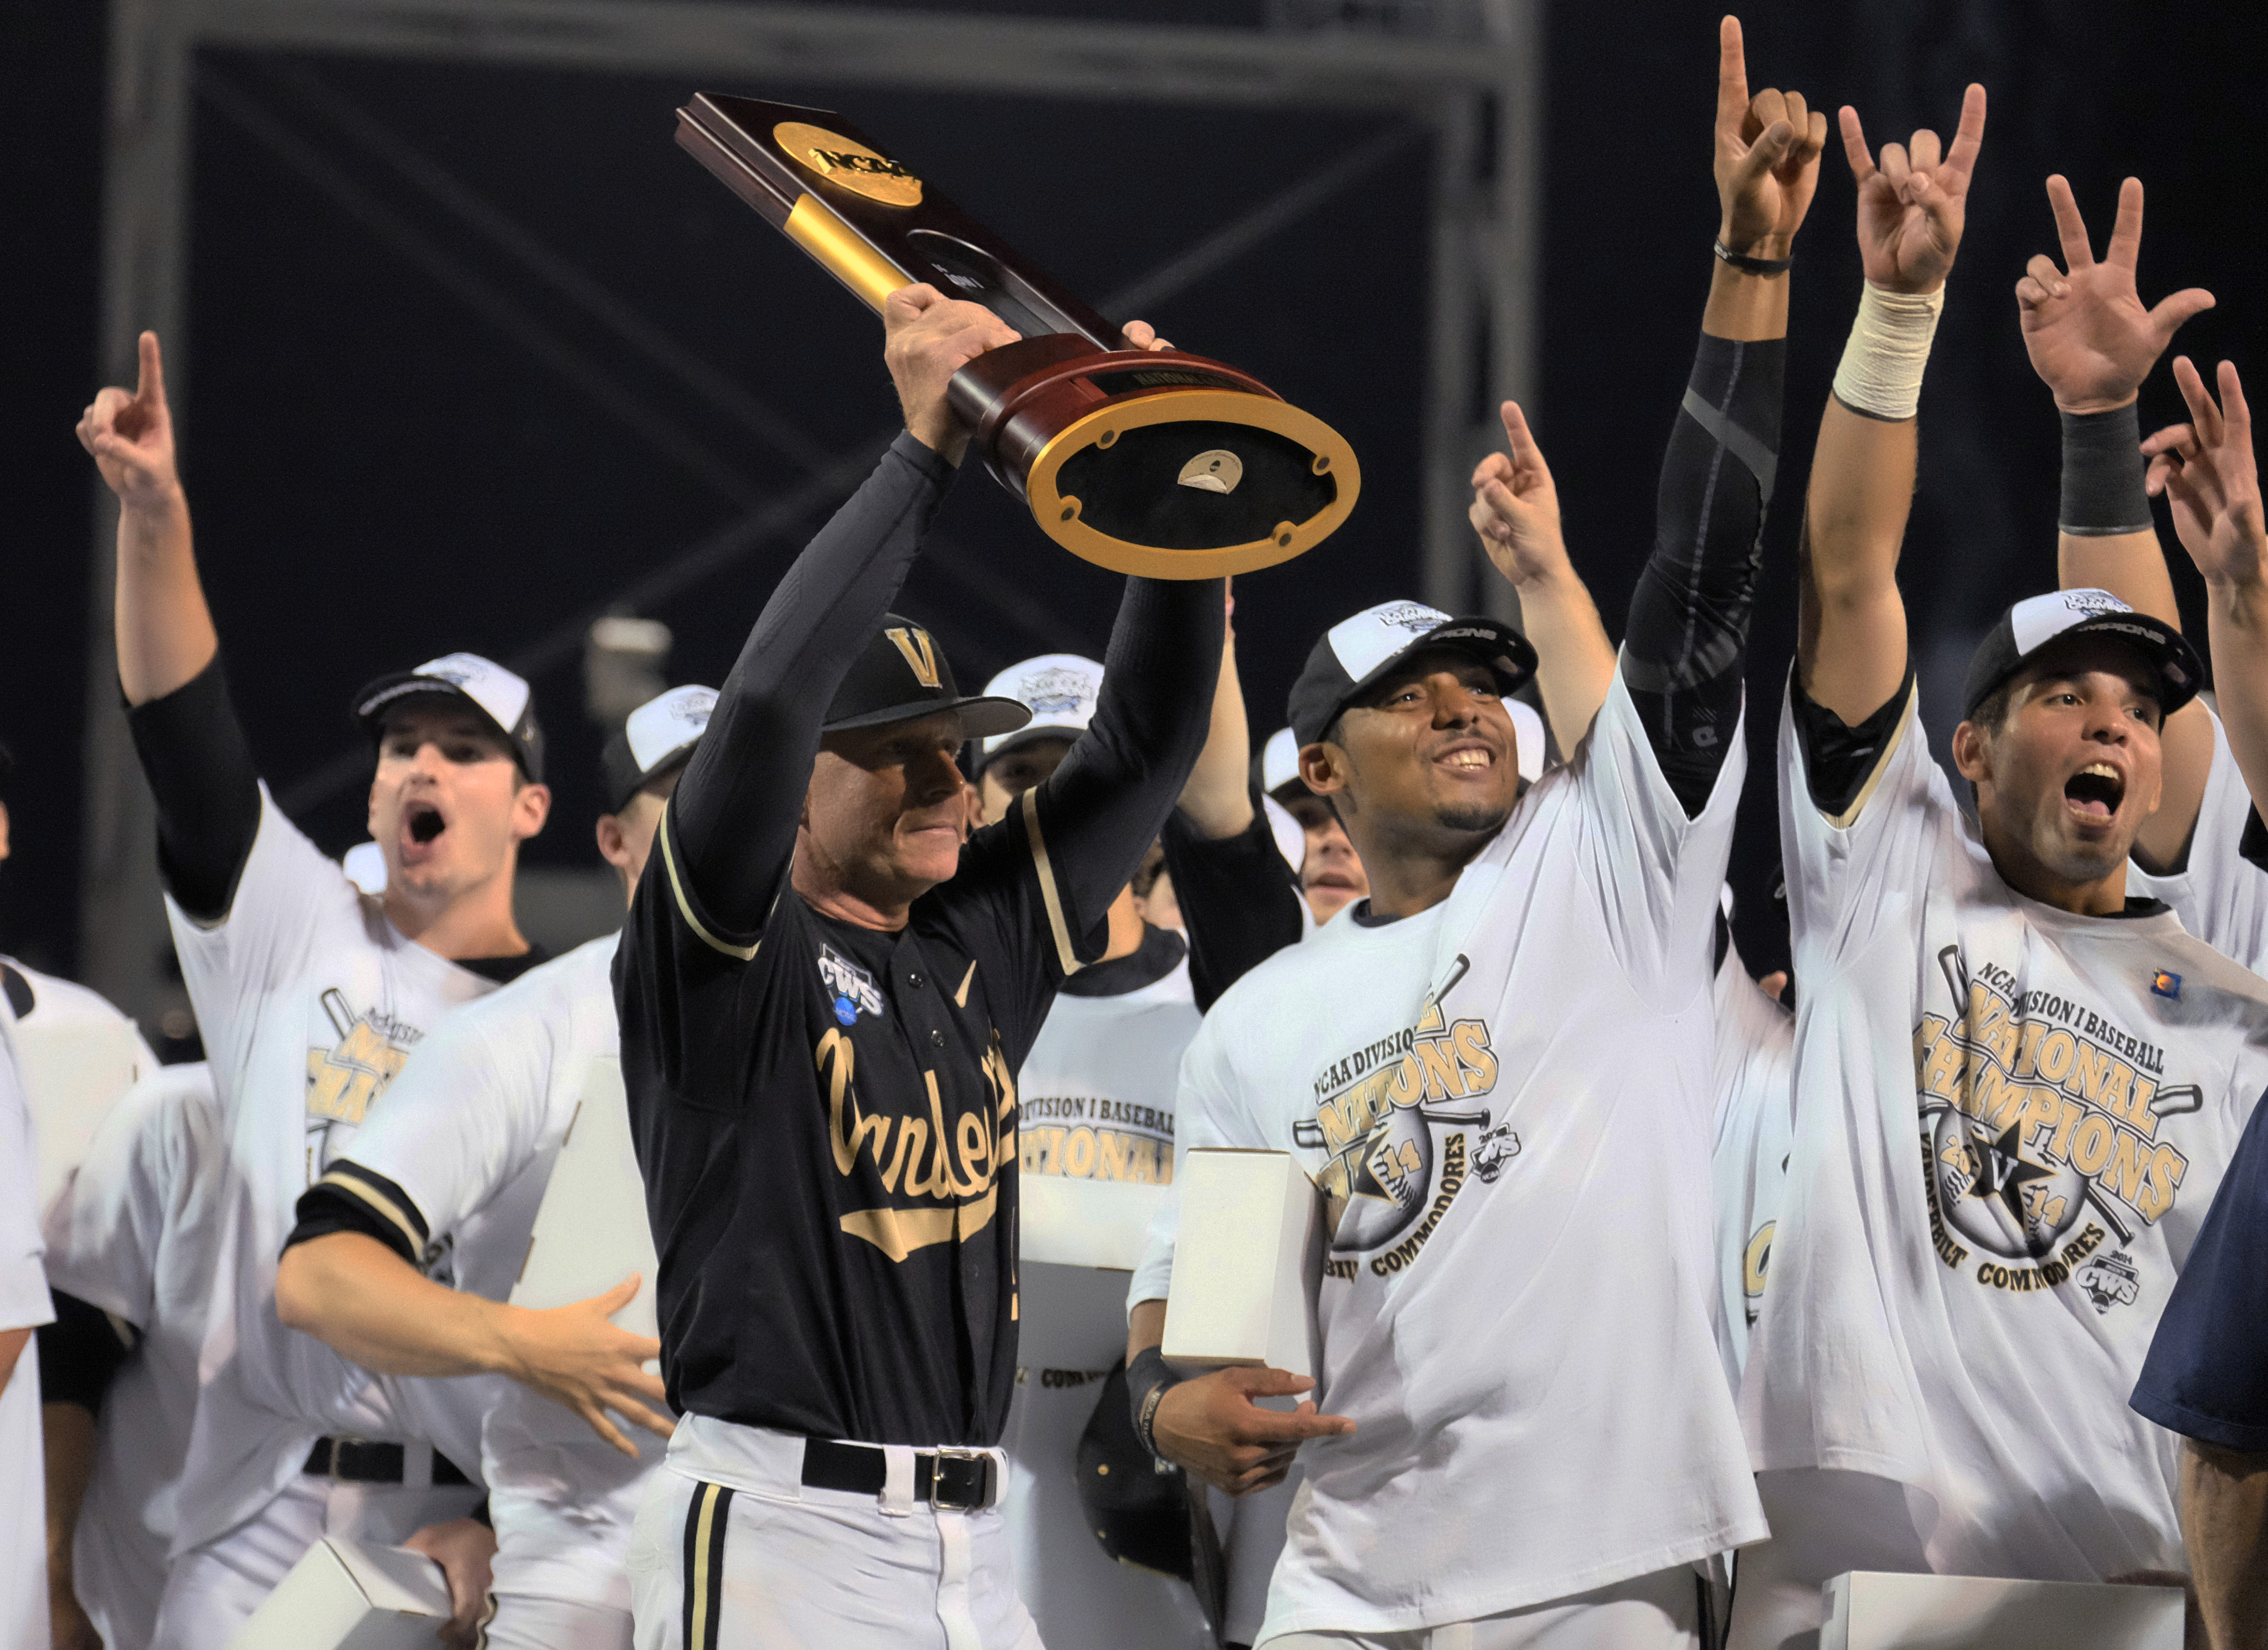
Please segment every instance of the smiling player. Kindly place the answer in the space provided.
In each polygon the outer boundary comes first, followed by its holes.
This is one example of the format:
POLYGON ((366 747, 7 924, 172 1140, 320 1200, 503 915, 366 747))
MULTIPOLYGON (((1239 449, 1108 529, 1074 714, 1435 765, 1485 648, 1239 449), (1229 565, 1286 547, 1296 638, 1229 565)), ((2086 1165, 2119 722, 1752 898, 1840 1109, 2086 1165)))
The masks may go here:
MULTIPOLYGON (((1971 86, 1950 149, 1927 130, 1869 154, 1854 110, 1840 111, 1867 287, 1822 421, 1812 475, 1799 650, 1780 735, 1782 832, 1797 980, 1795 1139, 1768 1289, 1750 1344, 1742 1401, 1774 1540, 1742 1557, 1732 1644, 1779 1647, 1818 1628, 1821 1582, 1853 1568, 2090 1581, 2184 1570, 2175 1439, 2126 1408, 2154 1331, 2268 1074, 2268 985, 2189 935, 2164 903, 2132 897, 2128 858, 2165 796, 2165 740, 2200 685, 2198 661, 2172 626, 2095 589, 2020 600, 1989 631, 1971 662, 1951 754, 1975 800, 1972 820, 1926 748, 1895 571, 1914 487, 1919 387, 1985 121, 1984 90, 1971 86)), ((2138 453, 2066 493, 2066 528, 2081 537, 2146 532, 2138 453)))
POLYGON ((1791 243, 1811 199, 1825 124, 1794 92, 1749 95, 1737 22, 1721 27, 1715 163, 1722 224, 1698 349, 1660 470, 1659 526, 1617 659, 1564 548, 1550 475, 1517 406, 1502 409, 1511 449, 1479 467, 1472 514, 1491 562, 1519 589, 1527 630, 1397 601, 1359 612, 1319 639, 1290 697, 1305 781, 1337 806, 1372 890, 1307 942, 1277 954, 1220 998, 1185 1059, 1176 1123, 1182 1145, 1288 1150, 1323 1191, 1332 1243, 1322 1288, 1320 1399, 1336 1413, 1270 1413, 1251 1402, 1311 1385, 1283 1372, 1233 1368, 1177 1381, 1160 1354, 1166 1276, 1154 1227, 1132 1325, 1137 1424, 1168 1458, 1239 1494, 1282 1478, 1295 1447, 1305 1473, 1259 1641, 1283 1650, 1447 1643, 1498 1646, 1694 1646, 1705 1634, 1698 1562, 1764 1531, 1711 1330, 1711 939, 1741 779, 1741 673, 1763 514, 1776 463, 1791 243), (1568 762, 1523 790, 1507 696, 1534 675, 1555 726, 1585 729, 1568 762))
POLYGON ((513 924, 512 894, 519 844, 542 828, 550 804, 529 684, 479 656, 455 653, 369 684, 350 704, 376 751, 368 826, 387 864, 383 897, 366 897, 276 809, 257 776, 227 695, 178 473, 157 337, 143 334, 138 389, 104 388, 82 417, 77 434, 120 502, 116 598, 117 659, 136 747, 158 806, 158 851, 175 946, 211 1064, 228 1161, 221 1255, 175 1540, 155 1642, 163 1648, 222 1646, 311 1543, 328 1532, 394 1543, 468 1511, 478 1496, 461 1468, 405 1430, 376 1383, 315 1342, 285 1330, 273 1305, 276 1264, 298 1198, 343 1151, 403 1060, 443 1015, 541 961, 513 924))

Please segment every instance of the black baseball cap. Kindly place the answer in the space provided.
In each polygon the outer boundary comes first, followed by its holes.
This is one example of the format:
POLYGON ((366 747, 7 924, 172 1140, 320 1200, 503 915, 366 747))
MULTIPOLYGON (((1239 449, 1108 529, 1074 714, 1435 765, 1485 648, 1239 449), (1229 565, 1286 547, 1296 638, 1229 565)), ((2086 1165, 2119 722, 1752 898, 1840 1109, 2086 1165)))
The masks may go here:
POLYGON ((690 683, 668 690, 633 710, 622 726, 611 735, 601 752, 602 781, 608 811, 619 814, 644 786, 686 762, 708 724, 718 696, 714 689, 690 683))
POLYGON ((976 738, 1017 731, 1031 720, 1033 711, 1017 699, 993 696, 961 696, 947 659, 925 628, 901 615, 886 613, 880 627, 853 661, 827 711, 821 732, 833 733, 913 719, 951 709, 961 711, 965 735, 976 738))
POLYGON ((1964 691, 1963 714, 1966 718, 2050 645, 2066 637, 2106 634, 2126 643, 2147 659, 2162 716, 2169 716, 2193 699, 2204 682, 2202 667, 2191 646, 2173 626, 2134 610, 2107 591, 2085 588, 2060 591, 2021 600, 2007 610, 1981 642, 1972 659, 1964 691))
POLYGON ((1489 667, 1506 696, 1522 688, 1535 674, 1537 655, 1517 627, 1483 616, 1455 617, 1419 602, 1396 600, 1369 608, 1332 627, 1316 644, 1290 694, 1287 711, 1294 735, 1300 747, 1317 742, 1347 703, 1413 652, 1426 647, 1454 647, 1489 667))
POLYGON ((479 655, 460 652, 430 660, 412 669, 383 676, 364 686, 353 698, 350 712, 376 743, 383 735, 387 711, 407 699, 428 696, 448 698, 471 706, 506 742, 528 781, 541 782, 543 740, 535 716, 531 686, 523 677, 479 655))

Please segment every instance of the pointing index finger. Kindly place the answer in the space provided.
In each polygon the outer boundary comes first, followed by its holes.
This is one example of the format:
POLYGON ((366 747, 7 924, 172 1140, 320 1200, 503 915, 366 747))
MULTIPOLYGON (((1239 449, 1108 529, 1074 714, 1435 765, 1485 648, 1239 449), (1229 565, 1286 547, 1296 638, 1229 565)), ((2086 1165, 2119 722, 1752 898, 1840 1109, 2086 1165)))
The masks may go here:
POLYGON ((153 407, 164 401, 164 385, 161 351, 158 335, 152 331, 145 330, 138 335, 137 347, 139 370, 135 401, 146 407, 153 407))
POLYGON ((1736 16, 1727 14, 1719 22, 1719 64, 1716 124, 1720 136, 1737 138, 1749 100, 1745 67, 1742 28, 1736 16))
POLYGON ((1959 126, 1951 149, 1948 154, 1943 169, 1955 173, 1965 180, 1972 171, 1979 152, 1986 121, 1987 98, 1983 85, 1973 83, 1966 88, 1959 126))
POLYGON ((1837 114, 1838 124, 1848 163, 1855 180, 1863 186, 1875 173, 1875 166, 1864 139, 1859 116, 1853 107, 1846 105, 1840 107, 1837 114))

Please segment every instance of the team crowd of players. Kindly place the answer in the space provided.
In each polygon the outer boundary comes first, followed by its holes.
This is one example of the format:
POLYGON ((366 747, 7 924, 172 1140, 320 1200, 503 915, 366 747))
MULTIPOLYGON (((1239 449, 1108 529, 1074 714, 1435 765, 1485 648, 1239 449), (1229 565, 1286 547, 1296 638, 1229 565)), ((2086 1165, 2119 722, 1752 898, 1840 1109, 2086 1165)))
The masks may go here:
POLYGON ((1813 455, 1777 773, 1794 983, 1753 982, 1729 942, 1721 892, 1744 764, 1746 640, 1779 451, 1791 262, 1831 135, 1799 92, 1749 92, 1738 24, 1720 35, 1713 172, 1722 214, 1690 379, 1669 419, 1653 549, 1616 644, 1564 546, 1550 472, 1518 407, 1473 478, 1472 524, 1521 624, 1388 601, 1336 622, 1313 645, 1278 734, 1254 752, 1221 585, 1129 578, 1104 660, 1047 654, 965 696, 931 634, 890 608, 969 439, 945 394, 961 365, 1016 335, 990 311, 913 285, 888 298, 886 353, 907 429, 777 586, 721 688, 678 687, 634 712, 608 748, 597 841, 628 901, 622 932, 546 960, 512 917, 518 848, 547 824, 544 746, 527 682, 470 652, 381 677, 350 703, 376 751, 368 821, 383 872, 351 879, 274 806, 232 711, 175 462, 157 338, 143 336, 138 387, 101 391, 78 434, 119 502, 116 655, 134 741, 155 799, 168 916, 207 1060, 146 1072, 43 1186, 15 1051, 57 1020, 107 1012, 69 983, 0 964, 0 1636, 9 1646, 221 1650, 325 1537, 421 1550, 447 1578, 451 1643, 574 1650, 858 1646, 1550 1649, 1815 1644, 1828 1579, 1856 1569, 2188 1587, 2191 1644, 2268 1643, 2268 544, 2241 383, 2172 364, 2191 421, 2143 438, 2137 393, 2204 292, 2139 300, 2141 185, 2129 179, 2101 259, 2063 179, 2046 180, 2061 250, 2022 272, 2014 317, 2064 430, 2056 587, 2001 614, 1970 667, 1947 769, 1927 747, 1896 571, 1920 445, 1916 408, 1986 122, 1972 85, 1954 133, 1869 147, 1856 111, 1839 111, 1866 282, 1813 455), (1237 1366, 1189 1377, 1161 1356, 1179 1209, 1167 1190, 1132 1278, 1118 1367, 1035 1367, 1018 1242, 1043 1179, 1174 1183, 1177 1158, 1211 1146, 1289 1153, 1316 1185, 1327 1221, 1315 1377, 1237 1366), (651 1271, 563 1307, 511 1304, 570 1128, 613 1097, 644 1178, 651 1271), (2216 695, 2181 629, 2151 497, 2205 578, 2216 695))

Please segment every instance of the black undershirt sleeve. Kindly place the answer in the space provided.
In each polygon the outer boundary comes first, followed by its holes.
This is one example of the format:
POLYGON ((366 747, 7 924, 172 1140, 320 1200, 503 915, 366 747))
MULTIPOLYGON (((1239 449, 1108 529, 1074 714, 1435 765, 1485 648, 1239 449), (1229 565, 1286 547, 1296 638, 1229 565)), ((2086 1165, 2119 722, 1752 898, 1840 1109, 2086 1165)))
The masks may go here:
POLYGON ((347 1159, 335 1160, 323 1179, 300 1196, 295 1206, 296 1224, 284 1242, 284 1249, 337 1232, 356 1232, 376 1239, 416 1268, 431 1230, 414 1200, 399 1184, 347 1159))
POLYGON ((38 1366, 42 1403, 72 1403, 99 1417, 105 1394, 132 1348, 121 1337, 107 1312, 63 1290, 49 1289, 56 1318, 36 1330, 38 1366))
POLYGON ((1663 461, 1658 493, 1656 541, 1631 603, 1622 666, 1625 681, 1669 786, 1691 816, 1705 805, 1736 730, 1742 699, 1745 649, 1760 564, 1762 529, 1774 481, 1781 424, 1786 354, 1785 339, 1736 342, 1703 335, 1663 461))
POLYGON ((1129 577, 1104 661, 1103 682, 1094 717, 1062 764, 1039 788, 1037 807, 1071 936, 1094 935, 1165 824, 1207 737, 1224 624, 1224 589, 1221 580, 1162 580, 1129 577))
POLYGON ((1914 683, 1911 666, 1892 697, 1857 724, 1850 725, 1808 696, 1792 673, 1790 683, 1790 710, 1802 752, 1813 804, 1832 819, 1846 814, 1879 764, 1883 746, 1894 735, 1914 683))
POLYGON ((1207 839, 1178 809, 1168 818, 1162 836, 1166 864, 1186 928, 1190 954, 1190 976, 1197 1006, 1204 1012, 1242 976, 1274 953, 1299 941, 1303 932, 1298 880, 1278 850, 1256 786, 1253 792, 1254 821, 1243 833, 1224 839, 1207 839))
POLYGON ((825 718, 843 676, 897 593, 954 473, 946 460, 908 433, 901 433, 870 476, 808 544, 769 599, 723 688, 709 724, 671 799, 667 821, 684 871, 707 917, 726 933, 751 939, 758 932, 789 860, 825 718))
POLYGON ((257 832, 260 815, 258 777, 227 689, 218 655, 202 672, 173 692, 127 710, 129 729, 157 807, 160 871, 176 901, 191 917, 211 922, 226 915, 257 832))

